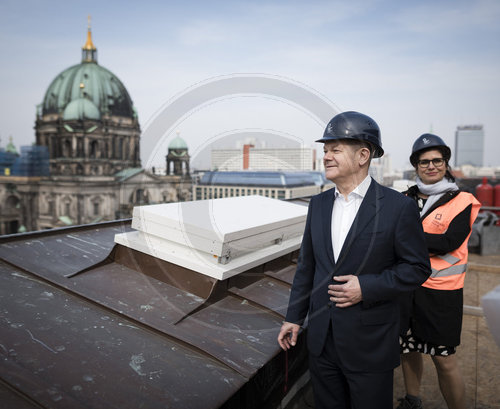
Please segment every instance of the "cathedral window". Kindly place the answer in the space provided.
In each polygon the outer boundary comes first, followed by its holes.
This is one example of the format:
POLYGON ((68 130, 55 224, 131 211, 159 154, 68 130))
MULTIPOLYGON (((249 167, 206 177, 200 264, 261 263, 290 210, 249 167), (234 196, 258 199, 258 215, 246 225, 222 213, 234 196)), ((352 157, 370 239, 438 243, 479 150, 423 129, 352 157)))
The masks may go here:
POLYGON ((71 157, 71 141, 66 139, 63 144, 63 157, 71 157))
POLYGON ((82 138, 79 138, 77 142, 77 157, 84 157, 83 141, 82 138))
POLYGON ((125 148, 124 159, 128 159, 129 157, 129 145, 128 141, 125 141, 125 148))
POLYGON ((118 141, 118 147, 117 158, 119 159, 123 159, 123 140, 121 137, 118 141))
POLYGON ((90 145, 90 158, 95 158, 97 157, 98 145, 98 141, 92 141, 90 145))
POLYGON ((53 202, 52 200, 48 202, 48 214, 52 216, 55 216, 55 211, 54 200, 53 202))
POLYGON ((135 203, 140 204, 142 204, 144 201, 144 190, 142 189, 137 189, 136 192, 136 198, 135 203))

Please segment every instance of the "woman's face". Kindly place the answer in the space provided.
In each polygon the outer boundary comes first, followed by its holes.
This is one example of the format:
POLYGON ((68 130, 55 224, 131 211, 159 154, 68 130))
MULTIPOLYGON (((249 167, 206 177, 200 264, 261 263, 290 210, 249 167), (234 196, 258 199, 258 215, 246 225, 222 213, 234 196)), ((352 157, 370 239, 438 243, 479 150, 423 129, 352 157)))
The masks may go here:
POLYGON ((423 183, 428 185, 433 184, 442 180, 445 176, 447 167, 442 155, 441 151, 437 150, 427 150, 419 156, 416 172, 417 170, 417 174, 423 183), (433 161, 438 162, 440 158, 442 163, 440 165, 436 165, 433 161))

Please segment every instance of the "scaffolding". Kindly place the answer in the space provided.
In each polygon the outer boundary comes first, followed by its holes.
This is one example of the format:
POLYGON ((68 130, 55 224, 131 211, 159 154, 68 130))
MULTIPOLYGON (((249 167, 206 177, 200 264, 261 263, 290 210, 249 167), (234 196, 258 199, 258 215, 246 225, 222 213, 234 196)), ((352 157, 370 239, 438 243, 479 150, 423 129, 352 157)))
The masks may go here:
POLYGON ((47 146, 31 145, 33 146, 22 146, 20 155, 14 162, 10 174, 13 176, 49 176, 49 154, 47 146))

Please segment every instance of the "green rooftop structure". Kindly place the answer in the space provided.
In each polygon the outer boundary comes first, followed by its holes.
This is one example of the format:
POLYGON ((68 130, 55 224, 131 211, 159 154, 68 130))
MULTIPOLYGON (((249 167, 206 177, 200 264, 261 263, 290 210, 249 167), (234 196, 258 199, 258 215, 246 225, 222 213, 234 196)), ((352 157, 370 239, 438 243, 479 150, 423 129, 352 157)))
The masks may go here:
POLYGON ((9 137, 9 142, 6 147, 5 150, 5 152, 15 155, 17 155, 19 154, 14 144, 13 143, 12 136, 9 137))
POLYGON ((187 143, 179 136, 179 132, 176 137, 172 140, 168 146, 168 149, 177 150, 187 150, 188 148, 187 143))
POLYGON ((176 137, 172 140, 168 146, 168 153, 166 157, 166 175, 172 175, 181 176, 185 178, 190 178, 190 172, 189 165, 190 157, 188 153, 188 148, 187 144, 180 136, 179 130, 176 137))

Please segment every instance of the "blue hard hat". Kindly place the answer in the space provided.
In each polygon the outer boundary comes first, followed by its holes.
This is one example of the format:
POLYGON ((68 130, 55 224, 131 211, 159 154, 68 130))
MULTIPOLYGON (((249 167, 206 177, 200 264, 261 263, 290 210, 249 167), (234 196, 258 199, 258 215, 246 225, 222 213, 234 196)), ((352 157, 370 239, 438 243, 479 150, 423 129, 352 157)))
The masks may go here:
POLYGON ((415 168, 419 159, 420 154, 427 150, 434 149, 441 151, 442 155, 447 163, 451 157, 451 151, 450 149, 443 140, 443 139, 436 135, 428 133, 425 133, 418 137, 414 143, 412 148, 412 152, 410 158, 410 162, 415 168))
POLYGON ((384 152, 382 146, 379 126, 373 119, 368 116, 358 112, 352 111, 348 111, 339 114, 332 118, 328 124, 325 130, 322 138, 316 141, 324 143, 335 140, 350 139, 369 143, 373 148, 373 157, 376 158, 383 156, 384 152))

